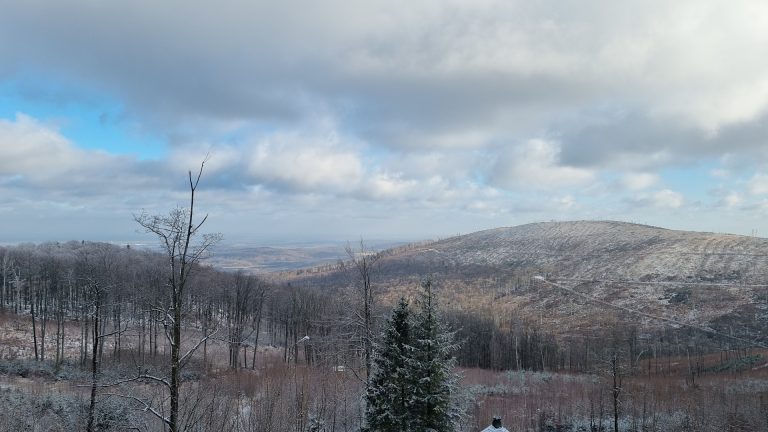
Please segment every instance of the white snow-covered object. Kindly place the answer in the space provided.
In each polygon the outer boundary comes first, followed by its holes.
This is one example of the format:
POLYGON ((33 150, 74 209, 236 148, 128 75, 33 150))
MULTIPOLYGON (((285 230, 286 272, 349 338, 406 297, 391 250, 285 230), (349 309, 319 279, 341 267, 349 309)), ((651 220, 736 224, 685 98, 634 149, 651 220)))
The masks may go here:
POLYGON ((491 425, 481 431, 482 432, 509 432, 508 429, 504 428, 502 425, 501 421, 501 417, 495 416, 494 417, 491 425))

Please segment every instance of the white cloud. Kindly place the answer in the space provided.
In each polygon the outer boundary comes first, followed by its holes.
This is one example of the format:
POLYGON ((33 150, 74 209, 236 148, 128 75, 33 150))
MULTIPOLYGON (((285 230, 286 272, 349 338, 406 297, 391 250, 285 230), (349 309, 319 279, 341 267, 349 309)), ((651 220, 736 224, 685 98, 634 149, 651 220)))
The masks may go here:
POLYGON ((576 205, 576 201, 574 197, 570 195, 566 195, 558 199, 560 205, 562 210, 567 210, 572 208, 576 205))
POLYGON ((270 136, 258 143, 250 150, 247 165, 250 176, 256 180, 288 187, 299 191, 332 193, 337 192, 349 192, 359 184, 365 173, 362 159, 355 151, 345 148, 333 139, 327 140, 295 134, 279 134, 270 136))
MULTIPOLYGON (((764 2, 750 1, 735 4, 712 1, 686 0, 676 2, 652 1, 630 6, 596 1, 565 5, 560 2, 538 2, 534 5, 499 0, 483 2, 429 2, 417 8, 403 7, 390 14, 375 7, 365 14, 372 24, 371 29, 346 49, 347 61, 342 63, 355 75, 388 76, 432 81, 457 77, 504 77, 513 83, 536 77, 543 78, 554 86, 564 85, 569 91, 561 93, 562 102, 577 96, 573 92, 608 98, 621 97, 646 106, 651 114, 682 118, 708 130, 715 130, 722 125, 750 120, 765 109, 768 103, 768 81, 765 77, 768 60, 753 54, 768 49, 768 6, 764 2)), ((501 83, 498 94, 502 96, 507 88, 501 83)))
POLYGON ((591 170, 559 165, 560 146, 556 142, 535 139, 503 152, 496 164, 493 173, 493 182, 502 187, 512 190, 530 188, 541 189, 582 186, 595 180, 595 173, 591 170))
POLYGON ((735 192, 731 192, 723 198, 722 202, 726 207, 730 208, 734 208, 743 202, 743 198, 740 193, 735 192))
POLYGON ((748 184, 749 192, 754 195, 759 195, 768 194, 768 174, 761 173, 757 173, 749 180, 748 184))
POLYGON ((358 4, 333 0, 298 8, 289 3, 270 4, 242 1, 221 4, 169 1, 159 4, 143 1, 95 6, 88 0, 77 0, 65 4, 51 3, 43 16, 24 1, 6 7, 0 21, 0 50, 6 70, 44 70, 63 78, 80 77, 126 101, 130 112, 164 128, 208 122, 302 120, 323 108, 345 113, 351 107, 366 113, 349 117, 363 130, 402 128, 399 140, 422 135, 408 144, 448 147, 479 146, 504 134, 523 140, 520 131, 530 127, 540 132, 565 113, 610 102, 651 115, 691 123, 707 131, 753 119, 768 107, 768 58, 754 54, 768 50, 768 4, 759 0, 730 3, 697 0, 651 1, 629 5, 595 0, 564 4, 556 0, 532 3, 502 0, 399 2, 373 0, 358 4), (532 115, 521 122, 514 121, 524 115, 532 115))
POLYGON ((433 149, 439 149, 444 151, 480 148, 488 145, 494 138, 494 131, 488 130, 449 130, 445 132, 430 131, 427 133, 416 133, 403 137, 403 146, 416 149, 420 148, 433 149))
POLYGON ((404 179, 398 176, 391 175, 384 173, 379 173, 372 176, 363 184, 359 186, 358 195, 362 197, 383 200, 391 199, 414 198, 414 195, 419 196, 423 196, 427 193, 420 194, 418 181, 411 179, 404 179))
POLYGON ((130 215, 144 208, 157 208, 160 202, 163 208, 174 203, 176 184, 185 185, 184 177, 172 178, 173 174, 165 163, 153 161, 138 161, 130 157, 112 154, 105 151, 82 149, 65 137, 57 127, 24 114, 17 114, 13 120, 0 119, 0 194, 5 204, 11 206, 10 210, 3 204, 1 211, 8 214, 0 236, 10 239, 32 240, 71 238, 72 232, 78 230, 83 238, 92 238, 121 230, 125 236, 133 232, 130 215))
POLYGON ((99 159, 103 159, 105 155, 94 153, 88 153, 74 147, 56 128, 42 123, 33 118, 23 114, 17 114, 15 120, 8 120, 0 119, 0 175, 11 176, 17 176, 29 181, 40 182, 52 179, 94 163, 99 159))
POLYGON ((649 196, 652 204, 657 207, 668 208, 678 208, 682 207, 685 201, 683 196, 681 193, 673 191, 669 189, 664 189, 653 193, 649 196))
POLYGON ((79 148, 62 134, 55 125, 47 124, 25 114, 17 114, 14 120, 0 119, 0 185, 26 199, 48 200, 64 205, 78 207, 77 201, 86 197, 105 197, 116 193, 120 200, 130 199, 130 194, 120 194, 130 188, 158 184, 157 178, 166 170, 152 163, 141 164, 132 158, 112 154, 101 150, 90 150, 79 148))
POLYGON ((455 183, 461 183, 472 177, 477 173, 485 172, 488 168, 488 158, 487 153, 480 151, 430 151, 426 152, 414 151, 402 151, 386 157, 380 162, 382 170, 392 173, 400 173, 403 177, 414 178, 425 178, 440 177, 455 183))
POLYGON ((659 178, 657 174, 649 173, 628 173, 622 176, 621 182, 624 187, 630 190, 640 190, 647 189, 655 185, 659 182, 659 178))

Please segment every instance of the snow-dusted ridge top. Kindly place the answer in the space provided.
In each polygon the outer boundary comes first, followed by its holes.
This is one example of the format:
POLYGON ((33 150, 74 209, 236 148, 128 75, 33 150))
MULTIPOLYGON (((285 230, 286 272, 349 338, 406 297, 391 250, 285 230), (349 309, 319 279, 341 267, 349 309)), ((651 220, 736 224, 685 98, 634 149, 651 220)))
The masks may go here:
MULTIPOLYGON (((610 328, 609 322, 624 319, 654 328, 673 326, 689 328, 734 326, 746 334, 764 326, 768 300, 768 239, 728 234, 682 231, 615 221, 574 221, 570 222, 546 222, 491 229, 432 242, 402 246, 384 251, 375 282, 392 305, 400 295, 409 296, 423 277, 429 275, 437 281, 444 303, 465 311, 491 311, 499 316, 515 317, 535 323, 558 335, 572 334, 610 328)), ((350 282, 343 267, 324 271, 292 273, 293 277, 305 279, 311 286, 333 288, 350 282)))
POLYGON ((491 229, 438 241, 425 248, 404 252, 411 259, 442 260, 454 265, 473 265, 515 267, 538 267, 547 269, 561 277, 637 280, 716 280, 766 282, 766 269, 768 262, 768 239, 728 234, 681 231, 617 221, 570 221, 566 222, 541 222, 517 226, 491 229))

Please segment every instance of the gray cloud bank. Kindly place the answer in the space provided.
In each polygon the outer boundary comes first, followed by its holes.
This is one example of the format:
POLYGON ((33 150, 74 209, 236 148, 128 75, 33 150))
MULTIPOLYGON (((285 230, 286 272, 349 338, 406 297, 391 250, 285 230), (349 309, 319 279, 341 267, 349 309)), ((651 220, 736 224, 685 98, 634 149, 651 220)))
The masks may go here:
MULTIPOLYGON (((140 201, 160 204, 170 196, 159 192, 173 184, 170 194, 183 192, 183 182, 174 180, 210 152, 210 187, 248 212, 296 208, 319 210, 320 202, 333 198, 341 211, 364 218, 378 211, 452 210, 463 214, 456 219, 496 215, 489 225, 529 209, 538 214, 595 216, 585 207, 618 191, 616 213, 628 207, 679 209, 688 203, 684 196, 658 181, 662 169, 691 167, 706 161, 728 170, 745 169, 756 173, 741 193, 758 195, 768 157, 764 140, 768 119, 768 56, 768 5, 758 1, 652 1, 637 3, 594 1, 509 1, 341 2, 164 1, 104 2, 69 0, 53 2, 0 2, 0 79, 13 79, 33 87, 37 79, 105 94, 123 104, 125 120, 172 143, 167 160, 153 162, 79 149, 52 126, 23 115, 0 124, 0 186, 6 190, 39 190, 49 201, 130 207, 140 201), (114 190, 141 192, 115 204, 114 190), (547 199, 532 199, 528 192, 547 193, 547 199), (613 183, 604 178, 617 173, 626 177, 613 183)), ((66 92, 57 96, 65 103, 82 97, 66 92)))

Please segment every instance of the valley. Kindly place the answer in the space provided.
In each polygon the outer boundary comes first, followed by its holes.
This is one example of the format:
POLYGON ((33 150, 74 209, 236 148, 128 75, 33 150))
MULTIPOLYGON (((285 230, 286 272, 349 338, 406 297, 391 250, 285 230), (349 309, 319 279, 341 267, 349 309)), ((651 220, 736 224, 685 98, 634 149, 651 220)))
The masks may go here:
MULTIPOLYGON (((345 249, 338 244, 306 247, 260 248, 247 245, 219 250, 191 272, 180 334, 184 353, 180 411, 186 430, 276 431, 287 418, 295 431, 360 431, 366 371, 361 275, 369 278, 373 332, 380 333, 399 297, 419 305, 425 278, 433 283, 441 318, 457 343, 453 356, 461 377, 455 392, 459 431, 481 431, 493 416, 501 416, 509 431, 609 431, 616 423, 620 431, 751 431, 768 427, 768 360, 765 238, 677 231, 619 222, 582 221, 541 223, 485 231, 433 241, 370 248, 364 243, 345 249)), ((0 320, 0 397, 6 407, 30 406, 32 415, 19 419, 3 411, 0 431, 85 424, 90 390, 95 389, 96 419, 111 430, 162 430, 168 402, 168 358, 172 351, 163 256, 151 250, 98 243, 72 242, 4 247, 0 252, 4 279, 0 320)))

